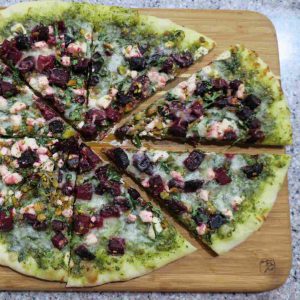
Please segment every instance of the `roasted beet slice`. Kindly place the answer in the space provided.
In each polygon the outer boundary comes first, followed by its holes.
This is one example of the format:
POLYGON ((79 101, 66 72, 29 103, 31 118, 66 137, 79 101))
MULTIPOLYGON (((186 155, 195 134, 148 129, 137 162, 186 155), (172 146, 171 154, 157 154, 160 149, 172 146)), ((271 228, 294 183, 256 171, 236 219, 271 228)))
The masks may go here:
POLYGON ((133 57, 129 59, 128 58, 129 65, 131 70, 141 71, 145 69, 146 67, 146 61, 144 57, 133 57))
POLYGON ((14 223, 12 209, 6 211, 2 210, 0 212, 0 231, 6 232, 12 230, 14 225, 14 223))
POLYGON ((133 164, 139 171, 144 172, 149 175, 152 175, 153 171, 153 165, 147 154, 142 152, 143 153, 140 153, 134 154, 133 159, 133 164))
POLYGON ((247 126, 251 129, 259 129, 261 126, 261 121, 255 117, 253 117, 247 122, 247 126))
POLYGON ((116 122, 120 120, 121 116, 119 111, 118 110, 111 107, 108 107, 105 111, 106 113, 106 117, 109 121, 116 122))
POLYGON ((48 106, 39 100, 35 101, 35 102, 46 121, 48 121, 52 119, 57 117, 57 115, 55 111, 53 110, 48 106))
POLYGON ((68 159, 66 161, 66 165, 69 170, 76 171, 78 168, 80 160, 79 155, 75 154, 70 154, 69 156, 68 154, 68 159))
POLYGON ((192 192, 196 192, 197 190, 201 188, 204 182, 203 180, 193 179, 195 180, 191 180, 185 181, 184 186, 184 192, 188 193, 192 192))
POLYGON ((28 50, 30 47, 31 46, 30 39, 28 36, 21 34, 20 34, 15 37, 16 45, 17 49, 20 50, 28 50))
POLYGON ((101 214, 95 214, 97 215, 93 215, 91 218, 91 224, 93 228, 101 228, 103 225, 103 217, 99 215, 101 214))
POLYGON ((115 205, 108 205, 104 207, 103 207, 100 212, 100 216, 104 218, 110 218, 114 217, 116 218, 120 217, 120 212, 119 208, 115 205))
POLYGON ((90 200, 92 199, 93 191, 93 187, 91 183, 87 183, 85 184, 76 186, 75 191, 76 189, 76 197, 77 199, 86 200, 90 200))
POLYGON ((78 103, 82 105, 83 104, 86 102, 86 98, 84 96, 80 95, 75 97, 71 100, 74 101, 76 103, 78 103))
POLYGON ((104 60, 100 52, 95 52, 92 56, 91 69, 91 73, 98 73, 101 69, 103 65, 104 61, 104 60))
POLYGON ((64 69, 56 68, 50 70, 49 81, 50 83, 60 87, 65 88, 70 78, 70 75, 68 71, 64 69))
POLYGON ((239 87, 242 83, 242 81, 237 79, 230 81, 229 86, 233 91, 237 91, 239 87))
POLYGON ((123 107, 127 105, 126 104, 130 103, 133 100, 131 95, 125 94, 124 93, 119 91, 116 96, 117 104, 123 107))
POLYGON ((175 137, 182 138, 186 137, 187 130, 187 126, 188 124, 184 122, 182 122, 178 119, 171 125, 168 131, 169 134, 175 137))
POLYGON ((32 225, 33 229, 37 230, 38 231, 45 231, 47 229, 48 225, 46 221, 40 221, 36 220, 32 225))
POLYGON ((1 95, 7 98, 14 96, 18 93, 16 86, 8 82, 0 80, 0 91, 1 95))
POLYGON ((229 175, 228 176, 228 171, 224 168, 221 167, 221 168, 214 169, 215 176, 215 180, 221 185, 225 185, 230 183, 231 181, 231 179, 229 175))
POLYGON ((35 58, 32 56, 28 56, 19 62, 18 67, 17 67, 20 72, 24 74, 25 73, 33 71, 35 67, 35 58))
POLYGON ((108 242, 108 253, 111 255, 124 255, 125 251, 125 240, 124 238, 116 237, 112 237, 108 242))
POLYGON ((106 181, 108 178, 107 173, 108 169, 108 165, 103 165, 105 166, 100 166, 95 172, 96 175, 100 182, 101 181, 106 181))
POLYGON ((245 121, 249 119, 250 119, 253 114, 253 112, 250 108, 246 107, 245 107, 241 109, 236 112, 236 114, 240 120, 245 121))
POLYGON ((85 234, 89 232, 91 221, 90 216, 82 214, 81 214, 74 216, 74 231, 78 234, 85 234))
POLYGON ((173 54, 171 55, 174 60, 179 67, 181 68, 185 68, 193 64, 194 60, 192 55, 191 52, 187 51, 182 53, 177 54, 173 54))
POLYGON ((62 120, 58 119, 51 121, 48 126, 49 126, 50 133, 51 132, 55 134, 60 133, 62 133, 64 130, 64 124, 62 120))
POLYGON ((38 160, 38 156, 37 155, 33 150, 29 149, 28 149, 24 151, 18 159, 18 163, 20 168, 23 168, 32 167, 34 163, 38 160))
POLYGON ((75 254, 79 256, 81 258, 85 260, 89 260, 89 261, 94 259, 97 257, 92 253, 91 253, 85 245, 81 245, 79 246, 74 250, 75 254))
POLYGON ((115 134, 116 138, 122 140, 126 137, 126 135, 130 129, 131 128, 127 125, 123 125, 125 126, 120 127, 116 130, 114 134, 115 134))
POLYGON ((225 132, 223 138, 226 141, 233 141, 237 140, 238 137, 236 133, 232 130, 228 130, 226 131, 225 132))
POLYGON ((162 179, 160 175, 153 175, 149 180, 150 187, 151 193, 155 196, 159 196, 160 193, 164 191, 164 184, 162 179))
POLYGON ((96 139, 98 134, 96 125, 92 124, 85 124, 80 130, 80 131, 82 135, 85 139, 86 140, 91 141, 89 140, 94 140, 96 139))
POLYGON ((166 58, 166 59, 163 63, 161 67, 160 71, 165 73, 170 74, 172 73, 174 68, 175 62, 173 58, 173 57, 169 56, 171 57, 166 58))
POLYGON ((42 24, 35 26, 31 32, 31 38, 34 42, 41 41, 47 41, 49 37, 49 30, 48 26, 46 26, 42 24))
POLYGON ((219 228, 224 224, 225 224, 227 220, 226 221, 226 217, 221 214, 217 214, 219 213, 212 215, 209 217, 209 221, 208 223, 209 227, 213 230, 215 230, 219 228))
POLYGON ((69 196, 73 195, 74 189, 73 185, 71 181, 67 181, 63 184, 62 189, 62 193, 67 196, 69 196))
POLYGON ((133 188, 129 188, 128 191, 129 195, 133 198, 132 199, 136 200, 140 197, 140 193, 135 189, 133 188))
POLYGON ((263 166, 264 167, 262 163, 254 163, 256 164, 245 166, 242 169, 242 170, 246 175, 248 179, 252 179, 259 176, 263 170, 263 166))
POLYGON ((131 204, 129 200, 127 198, 120 196, 116 197, 115 197, 113 201, 113 204, 118 206, 121 211, 123 212, 127 211, 131 208, 131 204))
POLYGON ((22 52, 17 49, 16 45, 16 41, 12 40, 13 41, 6 40, 2 43, 0 51, 1 57, 10 62, 14 64, 18 64, 17 63, 22 57, 22 52))
POLYGON ((183 189, 184 187, 184 182, 174 178, 173 178, 169 180, 168 185, 169 188, 174 188, 183 189))
POLYGON ((90 165, 92 165, 94 168, 99 162, 100 164, 101 160, 99 156, 89 147, 84 144, 80 152, 82 156, 84 156, 89 161, 90 165))
POLYGON ((28 224, 33 225, 34 223, 37 219, 36 215, 27 213, 24 213, 23 216, 23 218, 28 224))
POLYGON ((86 58, 82 58, 77 60, 77 63, 72 66, 74 73, 81 74, 87 74, 89 68, 90 62, 90 60, 86 58))
POLYGON ((203 97, 205 93, 206 93, 210 90, 211 86, 210 82, 206 81, 200 81, 202 82, 197 82, 195 91, 194 92, 195 95, 203 97))
POLYGON ((247 95, 245 99, 244 99, 242 103, 246 106, 250 108, 252 110, 256 109, 261 103, 261 100, 254 95, 252 94, 248 94, 250 95, 247 95))
POLYGON ((53 69, 55 64, 55 56, 53 55, 45 56, 43 55, 39 55, 37 60, 37 64, 36 67, 37 71, 42 72, 46 70, 53 69))
POLYGON ((170 210, 177 215, 178 214, 182 214, 186 212, 187 212, 187 208, 183 202, 179 200, 171 199, 165 202, 166 207, 170 210))
POLYGON ((100 126, 102 126, 107 118, 105 110, 101 109, 93 108, 86 112, 85 117, 86 122, 100 126))
POLYGON ((200 103, 196 101, 196 102, 193 103, 191 107, 191 110, 192 114, 198 118, 202 116, 204 112, 203 106, 200 103))
POLYGON ((107 153, 109 157, 113 160, 117 167, 123 170, 124 170, 128 167, 130 163, 127 155, 125 151, 119 147, 108 151, 107 153))
POLYGON ((90 163, 86 157, 81 157, 80 161, 79 162, 79 170, 81 174, 92 170, 93 168, 93 167, 90 163))
POLYGON ((62 221, 58 220, 52 220, 51 224, 51 228, 56 232, 60 232, 65 230, 67 228, 66 224, 62 221))
POLYGON ((194 171, 199 168, 199 167, 203 161, 205 157, 205 154, 202 152, 194 150, 194 151, 191 152, 188 157, 184 160, 184 164, 187 169, 191 171, 194 171))
POLYGON ((151 84, 149 77, 146 75, 142 75, 133 80, 131 86, 130 86, 128 94, 133 96, 134 97, 139 100, 142 99, 144 99, 150 95, 150 89, 149 91, 150 86, 150 82, 151 84))
POLYGON ((213 89, 217 91, 221 90, 226 91, 228 87, 228 85, 227 81, 221 78, 215 78, 217 79, 213 79, 212 82, 213 89))
POLYGON ((64 248, 68 243, 68 241, 66 237, 60 232, 56 233, 51 239, 51 240, 54 246, 55 247, 60 250, 64 248))

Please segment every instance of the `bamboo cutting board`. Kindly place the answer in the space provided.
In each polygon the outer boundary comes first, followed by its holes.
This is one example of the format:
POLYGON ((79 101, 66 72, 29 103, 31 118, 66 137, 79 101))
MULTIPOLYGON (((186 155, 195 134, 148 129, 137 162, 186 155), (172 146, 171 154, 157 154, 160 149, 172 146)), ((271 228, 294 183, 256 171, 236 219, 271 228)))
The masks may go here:
MULTIPOLYGON (((98 287, 79 289, 82 291, 168 291, 205 292, 220 291, 225 292, 232 291, 236 292, 247 291, 255 292, 273 289, 283 284, 288 276, 291 265, 291 244, 287 181, 286 180, 274 207, 263 227, 244 243, 229 253, 218 257, 192 238, 188 234, 182 227, 171 220, 179 230, 198 250, 194 253, 147 275, 127 282, 108 284, 98 287)), ((251 49, 256 50, 271 68, 275 74, 279 74, 278 50, 275 30, 270 21, 264 16, 254 12, 244 11, 234 11, 150 9, 141 9, 142 13, 149 14, 164 18, 168 18, 180 24, 198 31, 214 39, 217 43, 217 47, 201 62, 192 67, 166 88, 171 87, 211 60, 231 45, 240 43, 251 49)), ((69 291, 78 289, 67 289, 64 284, 49 282, 36 279, 21 275, 5 267, 0 267, 0 290, 33 290, 56 291, 69 291)), ((284 153, 284 148, 239 148, 235 147, 228 150, 224 147, 206 146, 201 149, 212 151, 218 151, 254 153, 284 153)), ((190 147, 167 142, 163 143, 156 143, 152 146, 158 148, 182 150, 190 147)), ((98 153, 101 147, 95 143, 90 143, 98 153)), ((146 103, 154 101, 159 97, 156 95, 146 103)), ((105 141, 109 141, 112 137, 108 137, 105 141)), ((130 184, 135 185, 130 180, 130 184)))

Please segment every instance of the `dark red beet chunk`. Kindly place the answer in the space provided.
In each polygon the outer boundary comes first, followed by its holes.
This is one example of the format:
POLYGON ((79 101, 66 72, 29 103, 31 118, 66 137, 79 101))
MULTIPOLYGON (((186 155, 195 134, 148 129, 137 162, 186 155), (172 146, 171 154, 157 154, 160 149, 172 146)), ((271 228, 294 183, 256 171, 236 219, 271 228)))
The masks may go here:
POLYGON ((25 73, 33 71, 35 67, 35 60, 33 56, 29 56, 20 61, 18 65, 18 69, 21 73, 25 73))
POLYGON ((149 175, 152 175, 153 171, 153 165, 147 154, 143 153, 138 153, 133 155, 133 164, 139 171, 144 172, 149 175))
POLYGON ((121 116, 118 110, 115 109, 111 107, 108 107, 106 110, 106 115, 107 119, 113 122, 116 122, 120 120, 121 116))
POLYGON ((199 207, 196 212, 196 213, 193 217, 193 219, 197 225, 206 224, 207 224, 207 223, 209 219, 208 212, 204 209, 200 207, 199 207))
POLYGON ((51 239, 51 240, 54 246, 55 247, 60 250, 64 248, 68 243, 68 241, 66 237, 60 232, 56 233, 51 239))
POLYGON ((178 66, 182 68, 185 68, 193 64, 194 60, 191 53, 188 51, 185 52, 180 54, 172 54, 172 57, 175 61, 178 66))
POLYGON ((60 133, 62 133, 64 130, 64 124, 62 120, 58 119, 51 121, 48 126, 49 126, 50 133, 51 132, 55 134, 60 133))
POLYGON ((0 81, 0 94, 6 98, 8 98, 16 95, 18 92, 15 86, 12 84, 8 82, 4 81, 0 81))
POLYGON ((75 154, 70 154, 68 157, 67 162, 66 160, 66 165, 69 170, 75 170, 73 171, 77 170, 77 169, 79 165, 79 155, 75 154))
POLYGON ((179 189, 183 189, 184 187, 184 182, 176 179, 175 178, 171 178, 173 179, 169 180, 168 185, 169 188, 174 188, 174 187, 179 189))
POLYGON ((127 94, 125 94, 119 91, 116 96, 117 102, 117 104, 123 107, 127 105, 126 104, 130 103, 133 100, 131 96, 127 94))
POLYGON ((176 120, 170 127, 168 131, 169 134, 176 137, 186 137, 187 128, 187 124, 184 123, 186 122, 180 122, 180 120, 176 120))
POLYGON ((129 200, 127 198, 120 196, 116 197, 115 197, 113 201, 113 204, 118 206, 121 211, 123 212, 127 211, 131 208, 131 204, 129 200))
POLYGON ((215 175, 215 180, 221 185, 225 185, 230 183, 231 181, 231 179, 227 173, 227 170, 224 168, 216 168, 218 169, 214 169, 215 175))
POLYGON ((149 96, 150 92, 149 91, 150 84, 150 80, 147 75, 142 75, 134 79, 129 89, 129 94, 138 99, 144 99, 149 96))
POLYGON ((71 182, 69 181, 67 181, 67 183, 66 181, 62 187, 62 193, 67 196, 69 196, 73 195, 74 189, 74 188, 71 182))
POLYGON ((49 30, 48 26, 45 26, 42 24, 35 26, 31 33, 31 37, 34 42, 39 41, 47 41, 49 37, 49 30))
POLYGON ((101 181, 106 181, 108 177, 107 178, 108 165, 104 165, 106 166, 100 166, 95 172, 96 175, 100 182, 101 181))
POLYGON ((84 96, 78 95, 80 96, 77 96, 72 100, 76 103, 82 104, 81 105, 85 103, 86 99, 84 96))
POLYGON ((55 56, 53 55, 46 56, 42 55, 39 55, 37 61, 37 67, 36 65, 37 71, 42 72, 45 70, 53 69, 55 64, 55 56))
POLYGON ((36 153, 30 149, 26 150, 25 150, 18 159, 18 163, 20 168, 23 168, 32 167, 34 163, 38 160, 38 157, 36 153))
POLYGON ((165 73, 170 74, 173 72, 175 62, 173 58, 172 57, 168 57, 163 63, 161 67, 160 71, 165 73))
POLYGON ((37 104, 37 105, 42 114, 46 121, 48 121, 58 116, 57 115, 49 106, 48 106, 42 102, 38 100, 34 102, 37 104))
POLYGON ((106 113, 104 110, 100 109, 93 108, 86 112, 85 118, 86 122, 100 126, 102 126, 107 118, 106 113))
POLYGON ((94 167, 99 163, 101 162, 101 160, 99 156, 89 147, 85 145, 84 146, 81 150, 81 156, 82 154, 85 158, 86 157, 90 164, 91 165, 94 167))
POLYGON ((188 157, 184 160, 184 164, 187 169, 191 171, 195 171, 201 164, 205 157, 205 154, 202 152, 194 150, 194 151, 191 152, 188 157))
POLYGON ((129 195, 133 198, 132 199, 136 200, 140 197, 140 193, 135 189, 133 188, 129 188, 128 191, 129 195))
POLYGON ((7 232, 13 229, 14 224, 13 219, 13 214, 11 209, 8 211, 1 210, 0 213, 0 231, 7 232))
POLYGON ((241 83, 242 85, 242 81, 241 81, 237 79, 236 79, 232 81, 231 81, 229 85, 230 87, 233 91, 237 91, 240 85, 241 83))
POLYGON ((66 229, 66 225, 63 221, 57 220, 52 220, 51 225, 52 229, 56 232, 58 232, 62 231, 66 229))
POLYGON ((129 161, 128 157, 125 151, 122 149, 118 147, 108 151, 107 153, 110 158, 111 158, 118 168, 122 169, 122 170, 126 169, 129 165, 130 164, 129 161))
POLYGON ((131 70, 141 71, 145 69, 146 67, 146 61, 144 57, 133 57, 128 60, 129 64, 131 70))
POLYGON ((3 58, 9 61, 14 64, 18 64, 16 63, 21 59, 22 55, 22 52, 17 49, 16 46, 16 42, 12 40, 12 41, 5 40, 2 44, 0 53, 2 57, 3 58))
POLYGON ((98 214, 91 217, 91 223, 93 228, 101 228, 103 225, 103 218, 104 217, 100 216, 100 214, 98 214))
POLYGON ((257 129, 261 127, 261 123, 260 120, 255 117, 252 117, 247 124, 247 126, 251 129, 257 129))
POLYGON ((186 212, 187 212, 187 208, 182 201, 173 199, 170 199, 165 202, 166 207, 171 210, 171 211, 177 215, 178 214, 182 214, 186 212))
POLYGON ((198 118, 202 116, 204 111, 203 108, 203 106, 198 102, 194 102, 191 107, 191 111, 193 115, 194 115, 198 118))
POLYGON ((210 82, 206 81, 201 81, 196 84, 196 88, 194 93, 195 95, 203 97, 205 93, 209 91, 211 87, 211 86, 210 82))
POLYGON ((89 261, 94 259, 97 257, 94 254, 89 251, 85 245, 81 245, 79 246, 74 250, 75 254, 79 256, 80 257, 85 260, 89 260, 89 261))
POLYGON ((247 107, 245 107, 240 110, 236 112, 237 117, 241 120, 244 121, 248 120, 253 115, 253 111, 249 108, 247 107))
POLYGON ((256 109, 261 103, 261 100, 254 95, 252 94, 248 95, 243 101, 243 104, 250 108, 252 110, 256 109))
POLYGON ((226 80, 219 78, 215 79, 213 79, 212 82, 213 89, 218 91, 221 90, 225 90, 223 91, 227 90, 228 86, 228 84, 226 80))
POLYGON ((96 86, 100 81, 100 80, 99 76, 95 75, 91 75, 91 76, 89 80, 89 86, 96 86))
POLYGON ((29 49, 31 45, 30 46, 30 41, 29 37, 28 37, 25 35, 21 34, 15 37, 16 45, 17 49, 20 50, 27 50, 29 49))
POLYGON ((86 74, 88 70, 90 64, 90 60, 86 58, 82 58, 84 59, 79 59, 77 63, 74 65, 73 66, 73 71, 78 74, 86 74))
POLYGON ((92 198, 93 192, 93 188, 92 184, 88 183, 82 185, 80 185, 76 187, 76 196, 78 199, 85 200, 91 200, 92 198))
POLYGON ((91 222, 90 217, 90 216, 82 214, 78 214, 80 215, 76 215, 74 219, 74 231, 78 234, 85 234, 89 232, 91 222))
POLYGON ((256 177, 260 175, 263 170, 263 164, 261 163, 254 163, 256 164, 246 166, 242 168, 243 171, 246 175, 248 179, 251 179, 256 177))
POLYGON ((48 225, 46 221, 40 221, 36 220, 32 225, 33 229, 34 229, 38 231, 43 231, 47 229, 48 225))
POLYGON ((201 180, 196 180, 198 179, 194 180, 185 181, 184 186, 184 192, 188 193, 192 192, 196 192, 197 190, 201 188, 204 182, 201 180))
POLYGON ((164 184, 162 179, 160 175, 155 175, 151 177, 149 181, 151 193, 153 193, 153 195, 157 196, 162 192, 164 191, 164 184))
POLYGON ((28 224, 33 225, 36 220, 37 216, 36 218, 36 215, 27 213, 24 213, 23 216, 23 218, 28 224))
POLYGON ((130 127, 127 125, 123 125, 125 126, 120 127, 115 131, 115 135, 117 139, 121 139, 121 140, 125 138, 128 131, 129 131, 130 127))
POLYGON ((100 212, 100 216, 104 218, 119 217, 120 217, 120 212, 118 207, 114 205, 107 205, 106 207, 102 208, 100 212))
POLYGON ((55 68, 51 70, 50 69, 49 82, 52 84, 56 85, 60 87, 65 88, 67 83, 68 83, 70 76, 68 71, 63 69, 55 68))
POLYGON ((108 243, 108 253, 112 255, 124 255, 125 251, 125 239, 116 237, 114 237, 110 239, 108 243))
POLYGON ((209 221, 208 224, 210 228, 214 230, 219 228, 224 224, 226 223, 226 218, 221 214, 214 214, 209 217, 209 221))
POLYGON ((87 158, 83 157, 80 160, 79 165, 79 169, 80 173, 84 173, 89 171, 93 169, 93 167, 89 162, 87 158))
POLYGON ((223 138, 224 140, 229 141, 233 141, 237 140, 237 135, 234 131, 230 130, 226 130, 228 131, 225 131, 223 138))
POLYGON ((85 124, 80 130, 81 133, 83 137, 87 140, 94 140, 96 139, 98 134, 97 133, 97 129, 95 125, 93 124, 85 124))

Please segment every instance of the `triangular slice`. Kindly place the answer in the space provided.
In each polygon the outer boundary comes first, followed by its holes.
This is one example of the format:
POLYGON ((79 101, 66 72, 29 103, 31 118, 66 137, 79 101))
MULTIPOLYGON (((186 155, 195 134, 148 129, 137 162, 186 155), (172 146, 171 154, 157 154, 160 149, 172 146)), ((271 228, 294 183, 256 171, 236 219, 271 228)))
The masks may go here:
POLYGON ((225 52, 209 65, 201 69, 186 81, 181 82, 178 86, 168 92, 164 98, 158 101, 143 111, 135 114, 129 122, 117 130, 116 135, 121 138, 125 136, 130 137, 137 141, 141 138, 168 139, 196 142, 203 142, 208 141, 232 143, 256 143, 268 145, 286 145, 291 143, 292 135, 289 110, 279 81, 264 62, 258 57, 256 53, 237 44, 225 52))
POLYGON ((0 200, 1 204, 0 213, 0 264, 11 268, 26 275, 54 281, 67 281, 68 272, 71 233, 70 229, 74 198, 73 193, 75 182, 75 174, 72 164, 75 157, 73 140, 61 142, 54 140, 26 138, 22 139, 0 139, 0 185, 1 189, 0 200))
POLYGON ((137 190, 126 187, 120 175, 112 165, 102 162, 98 156, 87 146, 81 144, 80 176, 78 175, 76 183, 76 199, 74 211, 74 220, 69 279, 67 286, 92 286, 110 282, 127 280, 145 274, 192 252, 196 250, 191 244, 186 241, 166 219, 161 211, 150 203, 143 200, 137 190))
POLYGON ((290 157, 286 155, 280 155, 262 154, 258 155, 205 153, 197 150, 190 152, 172 152, 153 150, 123 150, 119 147, 108 151, 108 155, 120 169, 126 172, 138 182, 177 218, 181 222, 186 226, 188 230, 204 242, 218 254, 225 253, 248 238, 251 234, 260 228, 273 205, 288 169, 290 157))
MULTIPOLYGON (((177 75, 179 69, 188 67, 210 51, 214 46, 214 42, 200 33, 178 25, 167 19, 162 19, 151 16, 139 15, 136 11, 125 9, 96 6, 95 10, 99 12, 99 24, 96 24, 93 43, 92 73, 89 84, 88 117, 83 129, 85 130, 94 128, 95 132, 98 132, 98 138, 102 138, 111 127, 126 113, 132 110, 141 102, 152 95, 158 90, 162 88, 177 75), (107 21, 107 15, 112 17, 107 21)), ((95 139, 96 135, 90 137, 95 139)))
POLYGON ((16 72, 1 62, 0 63, 0 136, 3 137, 52 137, 67 138, 76 134, 72 127, 65 122, 61 118, 54 110, 44 103, 32 92, 28 86, 24 84, 16 72))

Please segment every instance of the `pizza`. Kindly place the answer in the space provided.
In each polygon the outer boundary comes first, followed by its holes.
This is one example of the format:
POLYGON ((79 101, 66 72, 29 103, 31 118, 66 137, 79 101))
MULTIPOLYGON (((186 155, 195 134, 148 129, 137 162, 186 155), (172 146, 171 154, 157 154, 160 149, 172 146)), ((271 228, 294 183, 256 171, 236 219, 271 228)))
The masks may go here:
POLYGON ((230 250, 245 240, 262 225, 277 198, 277 194, 286 175, 290 159, 289 155, 281 155, 263 154, 259 155, 207 153, 196 150, 189 152, 172 152, 157 150, 124 150, 120 148, 115 148, 107 151, 107 155, 119 168, 127 173, 152 195, 192 233, 210 247, 218 254, 222 254, 230 250))
POLYGON ((201 69, 190 77, 187 81, 182 82, 172 89, 161 99, 135 115, 126 123, 115 132, 118 138, 131 137, 134 141, 138 141, 142 138, 149 138, 162 140, 167 139, 186 141, 193 143, 204 142, 212 142, 276 145, 286 145, 292 143, 292 135, 289 110, 284 96, 279 81, 264 62, 258 57, 256 53, 241 46, 237 45, 227 50, 209 65, 201 69))
POLYGON ((42 102, 40 98, 34 94, 32 90, 24 83, 16 72, 1 62, 0 63, 0 136, 3 137, 24 137, 28 136, 55 137, 65 138, 70 137, 76 134, 72 127, 63 120, 59 115, 59 114, 46 104, 42 102))
POLYGON ((76 201, 74 206, 73 233, 71 250, 70 271, 67 286, 92 286, 110 282, 127 280, 147 273, 194 251, 194 247, 181 236, 167 220, 159 209, 143 199, 137 190, 125 185, 121 176, 112 165, 105 163, 86 145, 82 144, 80 149, 81 155, 80 165, 75 188, 76 201))
MULTIPOLYGON (((286 174, 290 158, 286 155, 261 154, 257 155, 210 153, 195 149, 191 152, 166 152, 164 146, 159 150, 114 147, 118 141, 113 142, 109 150, 98 155, 84 141, 97 141, 104 148, 103 138, 116 127, 126 115, 206 54, 215 46, 214 41, 200 33, 178 25, 169 20, 140 14, 135 10, 82 3, 69 3, 57 1, 38 1, 18 4, 0 11, 0 264, 29 276, 52 281, 65 282, 68 287, 95 286, 110 282, 123 281, 143 275, 196 251, 195 247, 181 235, 153 200, 155 200, 186 227, 189 232, 219 254, 225 253, 245 240, 262 225, 274 202, 286 174), (138 189, 133 188, 128 176, 138 182, 154 199, 146 199, 138 189)), ((132 119, 116 130, 115 137, 133 140, 136 146, 141 146, 141 138, 168 139, 193 143, 202 142, 258 143, 269 145, 285 145, 291 143, 291 130, 287 105, 279 83, 266 64, 254 52, 236 44, 210 64, 168 92, 165 97, 141 112, 135 113, 132 119)))
POLYGON ((0 26, 0 56, 4 62, 17 70, 30 87, 67 120, 88 140, 102 139, 109 128, 119 121, 122 115, 137 106, 139 102, 150 96, 159 88, 164 87, 167 82, 174 78, 178 69, 188 67, 212 49, 215 43, 203 35, 175 24, 171 21, 140 15, 131 10, 84 4, 52 1, 50 2, 25 3, 7 8, 1 12, 2 22, 0 26))

